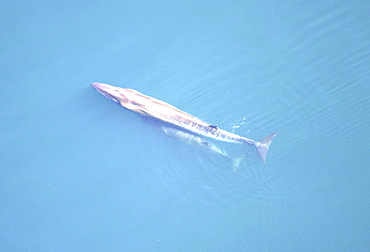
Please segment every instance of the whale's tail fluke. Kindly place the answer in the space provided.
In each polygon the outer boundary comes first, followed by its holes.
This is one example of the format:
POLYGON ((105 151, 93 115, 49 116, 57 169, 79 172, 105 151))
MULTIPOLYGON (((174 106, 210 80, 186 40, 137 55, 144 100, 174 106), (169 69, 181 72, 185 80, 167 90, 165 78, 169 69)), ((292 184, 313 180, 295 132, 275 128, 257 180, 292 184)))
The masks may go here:
POLYGON ((254 146, 255 144, 258 153, 262 161, 263 162, 265 163, 266 162, 266 158, 267 152, 271 143, 272 139, 276 136, 277 132, 275 132, 270 135, 264 138, 258 142, 255 142, 254 146))

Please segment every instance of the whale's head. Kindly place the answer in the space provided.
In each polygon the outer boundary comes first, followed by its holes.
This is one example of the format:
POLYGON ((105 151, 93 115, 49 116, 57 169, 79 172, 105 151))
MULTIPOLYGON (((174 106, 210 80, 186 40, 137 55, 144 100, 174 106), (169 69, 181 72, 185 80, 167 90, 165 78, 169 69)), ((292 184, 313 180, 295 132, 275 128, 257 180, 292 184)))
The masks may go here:
POLYGON ((135 90, 131 89, 123 88, 101 83, 93 82, 91 86, 107 98, 117 103, 123 107, 141 114, 148 114, 145 110, 145 103, 148 97, 135 90))
POLYGON ((118 99, 119 95, 119 89, 122 89, 117 87, 116 87, 106 84, 94 82, 94 83, 91 84, 91 86, 104 96, 109 99, 117 103, 120 103, 118 99))

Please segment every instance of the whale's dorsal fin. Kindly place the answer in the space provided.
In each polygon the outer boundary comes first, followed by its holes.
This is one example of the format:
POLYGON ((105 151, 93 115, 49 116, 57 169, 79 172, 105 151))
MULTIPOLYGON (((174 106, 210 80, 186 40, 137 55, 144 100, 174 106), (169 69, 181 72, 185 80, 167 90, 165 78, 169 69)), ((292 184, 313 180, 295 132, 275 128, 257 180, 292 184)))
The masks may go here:
POLYGON ((217 129, 219 127, 216 125, 209 125, 211 124, 207 125, 212 128, 217 129))

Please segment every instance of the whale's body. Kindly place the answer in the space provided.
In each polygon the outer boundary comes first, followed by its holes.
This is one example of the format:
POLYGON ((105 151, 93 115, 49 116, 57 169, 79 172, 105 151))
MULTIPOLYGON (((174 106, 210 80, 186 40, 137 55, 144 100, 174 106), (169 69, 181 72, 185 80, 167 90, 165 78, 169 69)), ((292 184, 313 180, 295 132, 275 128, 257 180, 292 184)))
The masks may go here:
POLYGON ((260 157, 264 163, 266 160, 266 156, 270 143, 277 133, 274 133, 264 138, 258 142, 226 131, 221 129, 187 113, 182 111, 175 107, 167 103, 143 94, 133 89, 122 88, 102 83, 91 83, 92 87, 96 89, 101 94, 125 108, 145 116, 149 116, 164 122, 175 126, 190 132, 193 133, 222 141, 234 143, 242 143, 255 146, 260 157))

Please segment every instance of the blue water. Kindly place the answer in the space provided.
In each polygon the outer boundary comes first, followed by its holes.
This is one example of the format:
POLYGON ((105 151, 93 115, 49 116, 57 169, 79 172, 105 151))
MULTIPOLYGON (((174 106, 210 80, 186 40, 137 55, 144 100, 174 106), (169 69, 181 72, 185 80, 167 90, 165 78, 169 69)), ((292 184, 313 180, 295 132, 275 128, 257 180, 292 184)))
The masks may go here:
POLYGON ((370 113, 369 91, 370 73, 370 3, 366 1, 263 1, 39 1, 3 1, 1 11, 1 48, 0 53, 1 95, 0 212, 0 251, 370 251, 370 169, 369 165, 370 113), (252 147, 211 141, 234 157, 246 155, 235 173, 228 160, 165 135, 137 115, 114 104, 89 86, 96 81, 131 88, 164 101, 221 128, 258 141, 275 131, 279 132, 271 145, 265 165, 260 160, 252 147))

